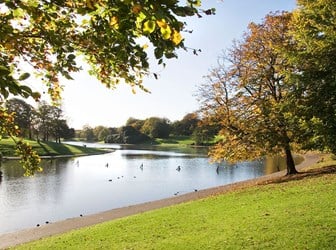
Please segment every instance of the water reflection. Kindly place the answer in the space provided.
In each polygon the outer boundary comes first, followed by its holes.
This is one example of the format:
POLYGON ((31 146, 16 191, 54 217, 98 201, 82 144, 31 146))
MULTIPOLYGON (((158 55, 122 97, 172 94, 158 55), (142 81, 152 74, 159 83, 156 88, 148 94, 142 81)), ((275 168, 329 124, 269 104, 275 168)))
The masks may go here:
POLYGON ((260 176, 264 174, 264 167, 263 162, 257 162, 241 163, 236 165, 210 164, 207 158, 197 150, 188 154, 184 152, 143 150, 121 148, 105 155, 89 156, 66 159, 43 160, 43 172, 37 174, 33 177, 23 177, 24 172, 17 161, 6 161, 1 168, 3 175, 0 187, 0 233, 8 232, 36 226, 36 224, 42 224, 46 221, 55 221, 73 217, 77 217, 81 214, 91 214, 110 209, 164 198, 193 191, 226 184, 260 176), (179 166, 181 167, 180 171, 175 170, 179 166))
MULTIPOLYGON (((275 172, 284 170, 287 168, 286 164, 286 160, 284 156, 280 155, 273 155, 275 156, 267 157, 265 158, 264 162, 265 166, 265 170, 264 173, 266 174, 270 174, 275 172)), ((302 162, 304 159, 302 156, 298 155, 294 155, 294 162, 296 165, 302 162)))

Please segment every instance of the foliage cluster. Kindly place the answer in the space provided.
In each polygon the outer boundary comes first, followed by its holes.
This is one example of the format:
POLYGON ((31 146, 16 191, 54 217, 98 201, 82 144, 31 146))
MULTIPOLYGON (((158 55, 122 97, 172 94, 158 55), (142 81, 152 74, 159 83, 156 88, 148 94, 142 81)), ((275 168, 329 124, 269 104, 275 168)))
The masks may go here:
POLYGON ((131 126, 124 126, 120 128, 119 128, 117 132, 119 133, 112 134, 107 136, 104 140, 105 143, 110 143, 129 144, 135 144, 142 143, 146 142, 150 140, 150 137, 131 126))
POLYGON ((210 127, 202 124, 196 113, 189 113, 180 120, 172 122, 166 118, 152 117, 143 120, 130 117, 124 126, 117 128, 108 128, 103 126, 99 126, 92 128, 89 126, 85 126, 80 130, 76 132, 77 136, 78 137, 88 141, 104 141, 108 143, 125 143, 134 144, 147 142, 156 139, 166 139, 172 136, 192 136, 197 145, 203 144, 213 138, 217 131, 210 127))
POLYGON ((62 110, 59 107, 47 104, 46 102, 40 102, 37 108, 33 107, 21 99, 14 98, 9 100, 5 103, 7 111, 15 116, 13 122, 20 128, 18 136, 31 139, 35 138, 37 140, 48 141, 52 139, 60 143, 61 138, 70 138, 74 137, 74 129, 69 128, 66 119, 63 118, 62 110))
POLYGON ((291 63, 297 66, 299 70, 292 72, 289 76, 291 80, 297 87, 295 99, 299 100, 295 104, 299 109, 300 114, 302 118, 300 125, 304 128, 305 134, 302 136, 304 147, 309 149, 328 150, 336 153, 336 57, 336 6, 334 1, 330 0, 320 0, 316 1, 304 0, 298 0, 298 9, 293 12, 293 21, 291 33, 294 40, 298 42, 294 50, 287 51, 287 55, 291 63))
POLYGON ((149 69, 148 56, 146 50, 150 43, 154 48, 155 58, 160 65, 166 59, 177 57, 175 51, 180 48, 185 49, 183 38, 181 32, 185 29, 186 23, 180 20, 184 17, 204 14, 209 15, 213 14, 214 10, 200 11, 200 1, 187 0, 184 5, 177 1, 126 1, 122 0, 110 1, 105 0, 95 1, 90 0, 68 1, 56 1, 34 0, 31 1, 0 1, 1 12, 0 35, 1 43, 0 51, 2 56, 0 62, 0 71, 1 81, 0 90, 2 98, 6 98, 11 94, 39 98, 39 94, 32 91, 30 87, 21 84, 30 76, 29 72, 23 70, 20 63, 24 61, 31 65, 32 69, 47 85, 49 93, 54 101, 59 100, 62 87, 59 82, 60 76, 71 79, 71 73, 81 70, 77 60, 79 54, 91 67, 90 72, 108 87, 115 87, 122 79, 133 87, 144 89, 141 78, 147 74, 149 69))

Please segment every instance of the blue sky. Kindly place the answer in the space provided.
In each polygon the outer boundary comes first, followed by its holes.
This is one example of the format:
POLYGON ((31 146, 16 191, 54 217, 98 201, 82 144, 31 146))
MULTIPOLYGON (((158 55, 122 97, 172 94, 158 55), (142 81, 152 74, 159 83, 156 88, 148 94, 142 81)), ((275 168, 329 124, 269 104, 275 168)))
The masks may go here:
MULTIPOLYGON (((109 127, 118 127, 124 125, 129 117, 144 119, 154 116, 167 118, 173 121, 182 119, 184 115, 198 109, 198 104, 195 95, 198 85, 204 82, 203 76, 207 74, 210 68, 216 66, 217 59, 224 49, 230 47, 232 40, 240 38, 250 22, 260 23, 263 17, 270 12, 295 9, 296 0, 225 0, 221 1, 211 0, 202 0, 203 8, 216 7, 216 15, 199 18, 187 18, 188 29, 195 31, 191 34, 184 34, 186 46, 203 50, 197 57, 191 52, 179 51, 179 58, 168 60, 166 69, 159 69, 157 81, 152 77, 144 79, 144 85, 151 91, 150 95, 139 90, 134 95, 128 85, 120 85, 114 90, 109 90, 84 71, 74 76, 75 81, 63 81, 64 87, 62 108, 70 126, 79 129, 84 125, 96 126, 101 125, 109 127)), ((154 64, 153 71, 158 72, 154 64)))

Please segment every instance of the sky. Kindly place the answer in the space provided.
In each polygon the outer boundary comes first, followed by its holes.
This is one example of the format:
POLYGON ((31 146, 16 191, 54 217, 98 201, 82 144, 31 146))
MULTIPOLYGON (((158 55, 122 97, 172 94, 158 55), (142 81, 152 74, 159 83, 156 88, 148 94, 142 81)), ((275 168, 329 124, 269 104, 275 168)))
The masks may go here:
POLYGON ((216 15, 200 18, 194 17, 186 19, 188 24, 187 29, 194 30, 192 34, 183 34, 186 47, 201 49, 201 53, 196 57, 191 51, 187 52, 183 50, 178 51, 178 59, 171 59, 167 61, 167 65, 164 69, 156 67, 154 62, 152 70, 158 74, 159 78, 149 77, 144 79, 144 86, 150 90, 151 94, 138 90, 134 95, 128 85, 122 84, 113 90, 107 88, 84 71, 73 75, 74 80, 61 82, 64 86, 62 109, 70 127, 81 129, 85 124, 93 127, 101 125, 108 127, 119 127, 125 124, 128 118, 144 119, 155 116, 156 117, 167 118, 172 121, 180 120, 188 113, 196 111, 199 107, 196 96, 197 87, 205 81, 204 76, 208 74, 209 70, 217 65, 217 59, 225 49, 230 47, 234 39, 240 39, 250 22, 260 23, 265 15, 271 12, 294 9, 296 5, 295 0, 203 0, 202 4, 204 9, 212 7, 216 8, 216 15))

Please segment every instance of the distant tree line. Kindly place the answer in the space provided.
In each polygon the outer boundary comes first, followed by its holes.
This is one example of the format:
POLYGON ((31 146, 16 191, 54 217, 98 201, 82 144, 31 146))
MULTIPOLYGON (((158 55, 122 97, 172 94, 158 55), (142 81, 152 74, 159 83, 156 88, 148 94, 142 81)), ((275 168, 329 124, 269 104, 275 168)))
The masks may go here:
POLYGON ((58 107, 51 105, 44 101, 40 102, 37 108, 35 108, 21 99, 14 98, 10 99, 6 102, 6 107, 9 113, 14 113, 14 117, 15 123, 20 129, 20 136, 25 138, 46 141, 54 140, 59 143, 61 142, 61 138, 67 139, 75 137, 75 130, 69 127, 66 120, 63 116, 63 111, 58 107))
POLYGON ((197 145, 203 145, 209 142, 218 132, 217 128, 208 124, 201 120, 196 112, 187 114, 180 120, 172 122, 168 118, 151 117, 143 120, 130 117, 127 121, 125 125, 118 128, 112 127, 99 126, 93 127, 86 125, 80 130, 75 131, 75 129, 69 127, 60 107, 48 104, 47 102, 43 101, 35 108, 22 99, 14 98, 6 101, 6 107, 9 113, 14 113, 15 124, 20 128, 20 136, 24 138, 45 141, 54 141, 60 143, 62 139, 70 139, 77 138, 87 141, 103 141, 106 143, 133 144, 149 142, 159 138, 163 139, 172 136, 188 136, 192 137, 197 145))
POLYGON ((143 120, 130 117, 124 126, 117 128, 110 128, 102 126, 98 126, 93 128, 88 125, 84 126, 82 130, 76 131, 76 136, 87 141, 104 141, 105 143, 134 144, 148 142, 157 138, 163 139, 172 136, 190 136, 195 140, 195 144, 201 145, 206 143, 210 140, 217 134, 218 130, 210 125, 205 125, 196 113, 189 113, 182 118, 184 119, 173 122, 166 118, 152 117, 143 120))

